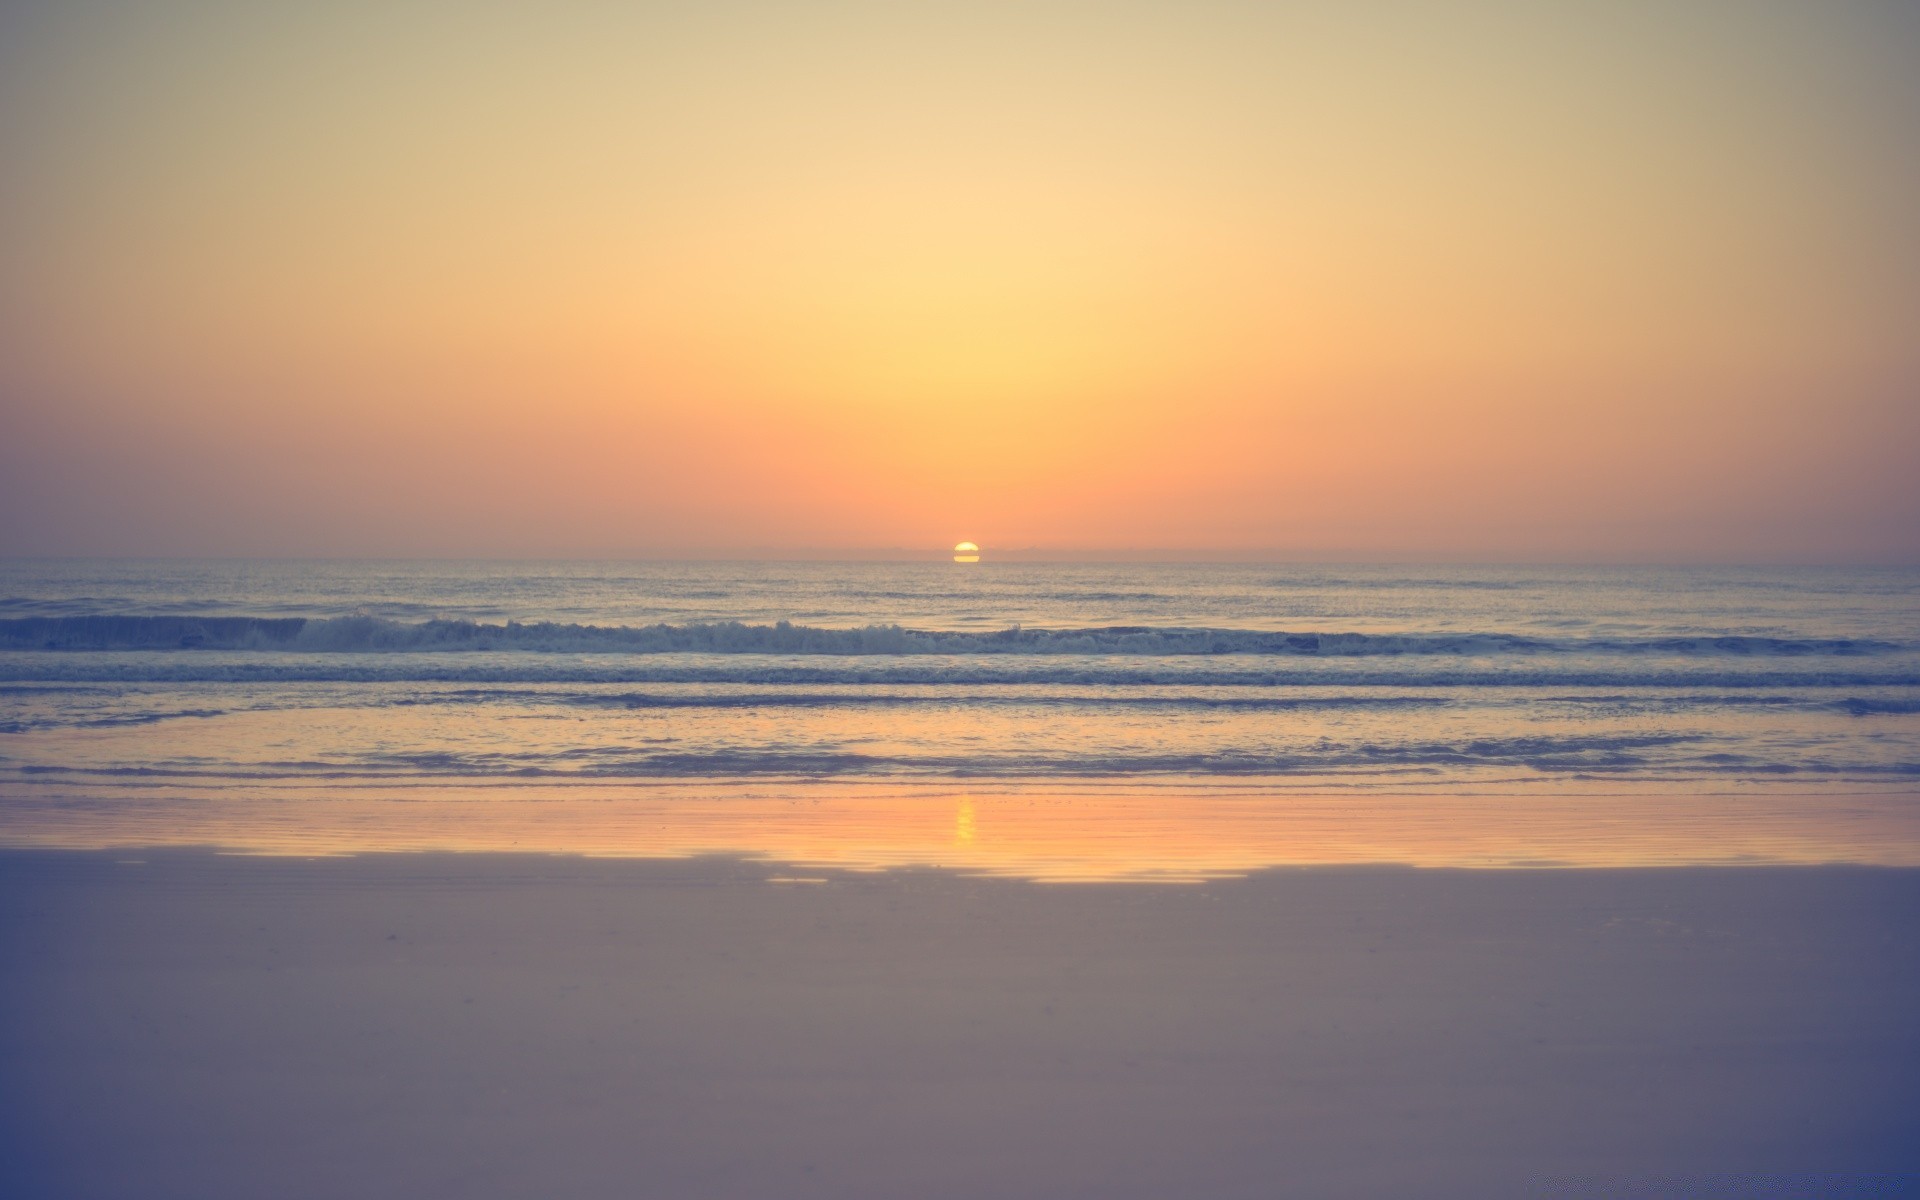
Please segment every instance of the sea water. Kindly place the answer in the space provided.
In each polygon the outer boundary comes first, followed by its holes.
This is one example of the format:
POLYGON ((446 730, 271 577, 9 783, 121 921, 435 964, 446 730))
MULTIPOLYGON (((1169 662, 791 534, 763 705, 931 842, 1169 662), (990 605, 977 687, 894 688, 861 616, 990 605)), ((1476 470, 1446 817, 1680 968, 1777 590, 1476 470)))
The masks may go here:
POLYGON ((1739 570, 1047 564, 124 562, 11 562, 0 566, 0 779, 50 773, 237 778, 314 775, 613 776, 1327 776, 1364 787, 1568 777, 1870 781, 1920 778, 1920 572, 1892 570, 1739 570))
POLYGON ((0 562, 0 802, 0 838, 30 810, 246 795, 294 785, 373 786, 703 783, 942 784, 979 790, 1229 788, 1279 806, 1290 793, 1444 796, 1505 790, 1716 792, 1769 788, 1838 795, 1911 792, 1920 778, 1920 570, 1129 564, 82 561, 0 562))

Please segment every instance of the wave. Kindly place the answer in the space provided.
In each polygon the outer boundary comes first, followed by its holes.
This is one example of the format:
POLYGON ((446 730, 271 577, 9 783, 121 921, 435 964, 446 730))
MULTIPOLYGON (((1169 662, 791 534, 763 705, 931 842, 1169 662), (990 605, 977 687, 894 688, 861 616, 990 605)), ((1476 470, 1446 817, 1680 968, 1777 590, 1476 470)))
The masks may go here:
POLYGON ((733 622, 625 626, 438 620, 407 622, 372 616, 321 618, 237 616, 90 615, 0 618, 0 649, 71 651, 133 650, 148 651, 221 650, 297 653, 396 653, 509 651, 554 654, 653 654, 684 653, 829 656, 1006 655, 1072 656, 1475 657, 1586 655, 1696 657, 1859 657, 1909 649, 1880 640, 1743 635, 1628 638, 1547 638, 1497 632, 1440 633, 1290 632, 1236 629, 1129 626, 1056 629, 1009 628, 992 632, 927 631, 893 625, 829 628, 792 624, 752 625, 733 622))
POLYGON ((1835 706, 1854 716, 1920 714, 1920 698, 1909 697, 1893 698, 1848 697, 1837 702, 1835 706))
POLYGON ((1553 581, 1543 577, 1507 580, 1461 577, 1444 578, 1383 576, 1370 578, 1309 575, 1305 576, 1273 578, 1264 581, 1264 587, 1274 590, 1447 590, 1474 591, 1517 591, 1545 587, 1553 581))
POLYGON ((328 654, 258 656, 212 652, 205 655, 39 654, 0 651, 0 684, 141 684, 450 683, 480 685, 539 684, 732 684, 806 687, 909 685, 967 687, 1029 685, 1135 688, 1166 686, 1512 689, 1585 687, 1621 689, 1920 689, 1920 671, 1907 664, 1879 670, 1765 669, 1700 664, 1622 670, 1595 667, 1590 661, 1545 663, 1523 660, 1490 669, 1343 658, 1290 667, 1224 666, 1217 660, 1164 660, 1150 664, 1105 662, 1071 663, 1059 659, 865 660, 818 666, 800 661, 742 656, 694 660, 615 655, 328 654))
MULTIPOLYGON (((1802 695, 1674 690, 1588 695, 1458 695, 1366 689, 1305 694, 1289 689, 1148 689, 941 686, 827 687, 816 690, 765 690, 733 683, 710 686, 713 690, 576 690, 539 683, 517 686, 458 687, 394 694, 385 690, 330 698, 335 706, 381 708, 454 708, 473 705, 511 705, 609 711, 724 711, 933 709, 1124 710, 1164 713, 1356 713, 1552 704, 1615 718, 1649 713, 1668 714, 1755 708, 1840 711, 1856 717, 1920 713, 1920 697, 1802 695)), ((56 728, 107 728, 226 716, 234 708, 189 707, 102 714, 92 705, 0 720, 0 735, 56 728)), ((246 707, 253 712, 312 707, 313 698, 303 690, 255 694, 246 707)), ((49 698, 97 692, 97 686, 57 684, 0 688, 0 692, 49 698)))
POLYGON ((204 719, 228 715, 231 710, 202 708, 164 711, 112 714, 103 716, 85 715, 69 717, 43 716, 0 721, 0 734, 22 733, 45 729, 66 728, 111 728, 149 725, 179 719, 204 719))
POLYGON ((1784 761, 1713 749, 1726 743, 1689 734, 1479 738, 1460 742, 1331 743, 1289 752, 1230 749, 1204 753, 999 754, 880 754, 831 748, 760 747, 646 751, 636 747, 576 749, 551 753, 421 751, 378 754, 348 759, 237 763, 171 762, 83 767, 60 764, 23 764, 12 769, 23 777, 89 777, 227 780, 465 778, 534 779, 719 779, 762 776, 803 777, 902 776, 952 778, 1286 777, 1337 775, 1383 778, 1443 778, 1465 769, 1516 771, 1547 777, 1648 777, 1712 779, 1794 776, 1825 779, 1903 779, 1920 777, 1920 761, 1840 762, 1818 758, 1784 761))
POLYGON ((875 708, 929 706, 963 706, 1141 708, 1172 710, 1341 711, 1445 707, 1453 703, 1449 698, 1432 696, 1143 695, 1105 693, 1032 694, 1026 692, 970 694, 950 692, 874 692, 870 691, 674 693, 622 692, 563 693, 519 690, 466 690, 406 698, 393 703, 404 706, 428 706, 452 703, 496 701, 561 705, 584 708, 641 710, 670 709, 875 708))

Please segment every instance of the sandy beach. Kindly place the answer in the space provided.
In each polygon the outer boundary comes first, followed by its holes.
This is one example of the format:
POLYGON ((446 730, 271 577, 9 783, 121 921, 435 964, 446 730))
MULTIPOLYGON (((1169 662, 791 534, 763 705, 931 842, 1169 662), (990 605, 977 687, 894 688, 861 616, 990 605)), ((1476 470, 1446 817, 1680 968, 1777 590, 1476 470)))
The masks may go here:
POLYGON ((761 861, 394 854, 311 860, 156 852, 9 851, 1 855, 0 1190, 20 1196, 960 1196, 1593 1195, 1896 1194, 1920 1181, 1920 871, 1876 868, 1463 871, 1334 867, 1280 870, 1191 886, 1044 885, 923 870, 803 873, 761 861))

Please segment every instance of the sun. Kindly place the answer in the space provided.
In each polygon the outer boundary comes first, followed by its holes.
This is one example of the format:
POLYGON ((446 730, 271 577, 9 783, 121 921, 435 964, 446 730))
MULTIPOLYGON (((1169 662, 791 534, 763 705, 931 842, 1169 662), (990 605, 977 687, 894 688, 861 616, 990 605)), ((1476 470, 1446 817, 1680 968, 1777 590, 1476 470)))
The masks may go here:
POLYGON ((971 541, 960 541, 954 548, 954 554, 953 561, 957 563, 976 563, 980 561, 980 551, 978 545, 971 541))

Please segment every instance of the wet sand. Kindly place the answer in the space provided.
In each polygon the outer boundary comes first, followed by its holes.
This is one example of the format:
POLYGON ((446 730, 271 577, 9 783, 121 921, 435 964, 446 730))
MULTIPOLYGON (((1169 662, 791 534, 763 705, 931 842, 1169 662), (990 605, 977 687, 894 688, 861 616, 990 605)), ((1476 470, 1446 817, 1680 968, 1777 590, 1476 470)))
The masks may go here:
POLYGON ((1920 1182, 1920 871, 1884 867, 1485 871, 1321 866, 1186 886, 1046 885, 925 870, 849 873, 729 859, 607 860, 559 856, 393 854, 314 860, 156 851, 0 851, 0 1194, 27 1196, 837 1196, 1588 1195, 1649 1183, 1654 1195, 1855 1194, 1920 1182))
POLYGON ((1714 792, 1611 780, 1506 786, 1477 792, 1387 792, 1298 781, 1085 781, 719 780, 660 782, 344 781, 220 786, 146 779, 110 783, 49 777, 0 785, 0 848, 99 849, 214 847, 238 853, 296 856, 383 853, 533 853, 655 858, 730 855, 852 871, 928 867, 1040 881, 1205 880, 1281 866, 1562 867, 1799 866, 1835 863, 1920 868, 1920 794, 1899 787, 1834 789, 1744 785, 1714 792))

